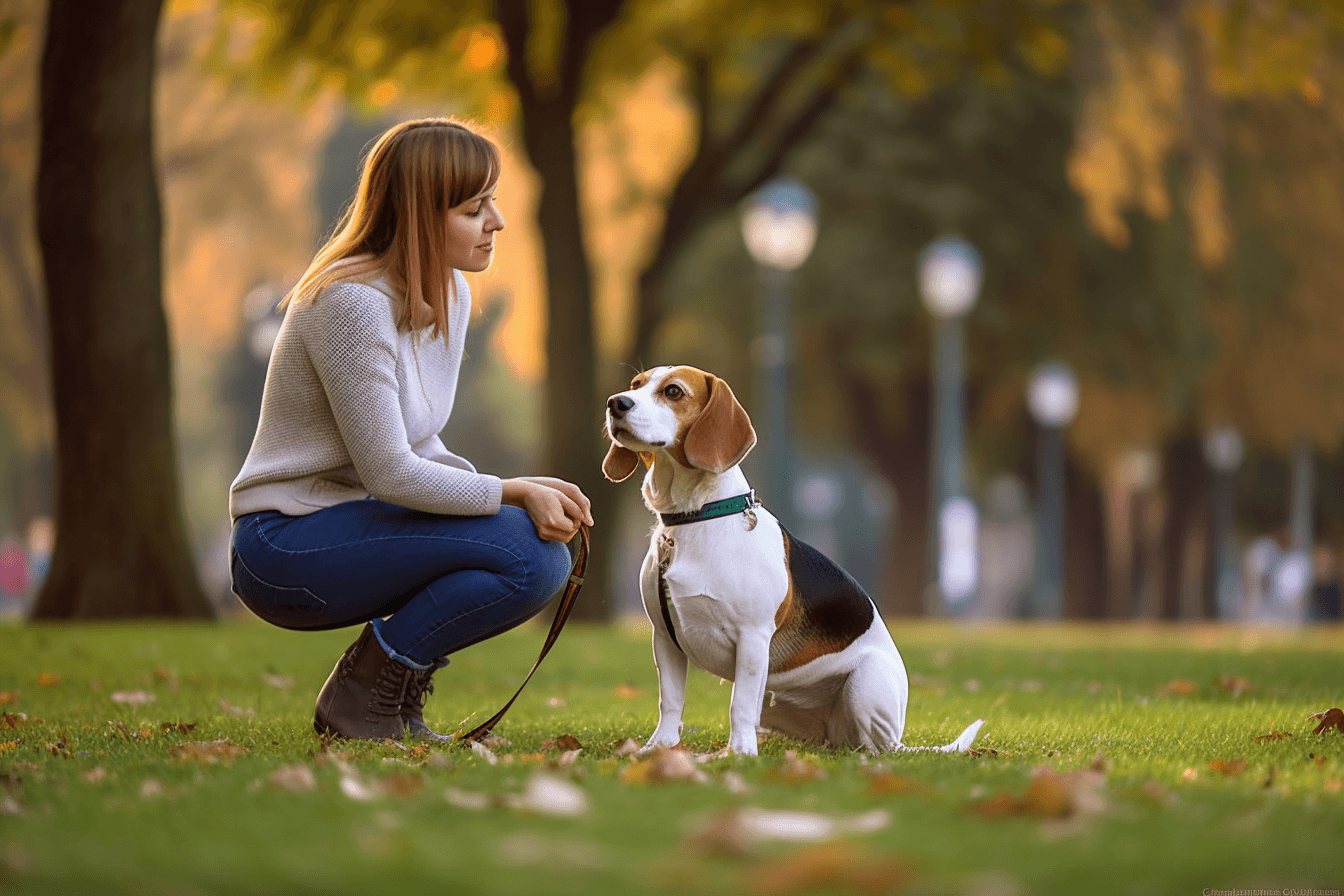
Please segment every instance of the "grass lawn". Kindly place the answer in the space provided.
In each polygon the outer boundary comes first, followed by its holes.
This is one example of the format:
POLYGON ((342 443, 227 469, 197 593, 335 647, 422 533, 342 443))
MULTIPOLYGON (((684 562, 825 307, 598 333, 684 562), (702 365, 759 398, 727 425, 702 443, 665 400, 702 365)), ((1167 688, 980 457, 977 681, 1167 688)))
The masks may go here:
MULTIPOLYGON (((812 749, 780 738, 765 739, 759 760, 643 761, 616 755, 627 737, 646 738, 656 721, 656 684, 646 630, 571 626, 498 731, 492 757, 457 748, 322 743, 310 730, 314 694, 354 631, 299 635, 238 619, 218 625, 0 627, 0 894, 186 894, 568 893, 1037 893, 1198 894, 1211 889, 1344 888, 1344 731, 1313 734, 1309 714, 1344 704, 1344 641, 1338 628, 1302 632, 1123 627, 957 628, 935 623, 893 626, 913 682, 906 743, 945 743, 978 716, 988 720, 972 755, 908 754, 874 757, 812 749)), ((454 657, 426 711, 430 723, 452 730, 495 711, 531 665, 545 628, 533 624, 454 657)), ((726 744, 729 686, 692 670, 684 741, 699 754, 726 744)))

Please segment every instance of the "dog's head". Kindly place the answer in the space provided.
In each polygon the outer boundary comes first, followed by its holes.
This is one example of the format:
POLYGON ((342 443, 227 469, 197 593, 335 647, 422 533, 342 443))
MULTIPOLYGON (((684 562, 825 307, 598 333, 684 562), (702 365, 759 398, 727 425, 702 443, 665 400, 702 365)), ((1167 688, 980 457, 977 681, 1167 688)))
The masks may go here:
POLYGON ((606 430, 612 442, 603 464, 603 473, 610 481, 622 481, 632 474, 641 458, 648 467, 658 452, 664 452, 683 467, 721 473, 739 464, 757 442, 749 417, 725 381, 702 370, 687 366, 653 368, 634 377, 629 390, 609 397, 606 413, 606 430))

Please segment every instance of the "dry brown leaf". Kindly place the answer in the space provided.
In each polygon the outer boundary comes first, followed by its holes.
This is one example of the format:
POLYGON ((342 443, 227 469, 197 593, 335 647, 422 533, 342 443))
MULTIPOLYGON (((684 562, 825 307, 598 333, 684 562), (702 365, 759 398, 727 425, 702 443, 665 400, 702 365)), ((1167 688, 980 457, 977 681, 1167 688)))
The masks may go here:
POLYGON ((783 765, 769 771, 763 776, 765 780, 775 783, 800 783, 808 781, 825 779, 826 775, 825 770, 812 761, 801 757, 794 750, 786 750, 783 765))
POLYGON ((164 795, 164 789, 162 784, 156 779, 149 778, 143 782, 139 790, 139 794, 142 799, 150 799, 164 795))
POLYGON ((252 716, 256 713, 255 709, 236 706, 223 698, 218 701, 221 708, 232 715, 240 717, 252 716))
POLYGON ((1235 697, 1245 693, 1258 690, 1257 686, 1241 676, 1229 675, 1223 675, 1214 679, 1214 684, 1218 689, 1235 697))
POLYGON ((108 774, 103 767, 99 766, 84 773, 84 780, 92 784, 100 783, 106 779, 108 774))
POLYGON ((977 758, 986 756, 992 758, 1007 757, 1013 755, 1009 752, 987 747, 983 749, 969 748, 965 751, 967 755, 973 758, 977 758))
POLYGON ((646 758, 633 762, 620 772, 619 778, 625 784, 654 784, 675 781, 692 781, 696 783, 704 783, 708 781, 708 777, 698 766, 689 752, 675 749, 657 749, 646 758))
POLYGON ((1313 734, 1322 734, 1331 730, 1337 730, 1344 734, 1344 710, 1337 708, 1332 708, 1325 711, 1312 714, 1308 719, 1320 721, 1313 731, 1313 734))
POLYGON ((1282 740, 1293 735, 1291 732, 1274 732, 1272 731, 1265 734, 1253 737, 1254 742, 1259 743, 1282 740))
POLYGON ((1327 761, 1327 757, 1323 755, 1317 755, 1313 753, 1309 753, 1309 758, 1313 760, 1314 764, 1317 768, 1323 768, 1327 761))
POLYGON ((1175 679, 1157 689, 1158 695, 1166 695, 1185 696, 1193 694, 1198 691, 1198 687, 1194 682, 1187 679, 1175 679))
POLYGON ((901 861, 888 858, 868 858, 850 843, 831 842, 803 847, 781 858, 767 860, 747 875, 746 889, 757 896, 791 896, 816 890, 848 892, 863 894, 889 893, 903 886, 912 876, 912 867, 901 861))
POLYGON ((521 795, 505 798, 504 803, 512 808, 557 817, 575 818, 586 814, 590 808, 588 797, 581 787, 571 782, 544 772, 537 772, 528 780, 521 795))
POLYGON ((1325 783, 1324 787, 1329 792, 1339 792, 1344 788, 1344 784, 1338 779, 1331 779, 1325 783))
POLYGON ((269 785, 278 789, 293 791, 307 791, 315 789, 317 785, 316 777, 311 768, 306 765, 286 765, 278 768, 269 775, 267 779, 269 785))
POLYGON ((380 780, 383 790, 394 795, 402 797, 409 797, 414 795, 422 789, 424 784, 424 778, 418 774, 407 772, 394 772, 384 776, 380 780))
POLYGON ((646 696, 644 690, 627 683, 622 683, 613 689, 613 695, 621 699, 634 699, 646 696))
POLYGON ((563 751, 579 750, 583 749, 583 745, 577 738, 570 734, 563 734, 552 742, 548 742, 550 746, 542 745, 546 749, 559 749, 563 751))
POLYGON ((1244 773, 1248 766, 1247 760, 1241 759, 1233 760, 1211 760, 1208 764, 1210 769, 1229 777, 1238 776, 1244 773))
POLYGON ((239 756, 249 752, 246 747, 232 743, 225 739, 205 742, 185 742, 171 747, 168 753, 175 758, 185 761, 193 761, 211 765, 222 760, 227 763, 239 756))
POLYGON ((1191 767, 1187 767, 1182 774, 1182 780, 1189 781, 1196 780, 1198 775, 1197 771, 1191 767))
POLYGON ((8 729, 12 729, 27 723, 28 718, 26 713, 12 713, 6 712, 0 715, 0 728, 8 729))
POLYGON ((198 724, 194 722, 189 723, 183 722, 163 722, 159 727, 161 732, 190 733, 198 724))
POLYGON ((1099 792, 1105 775, 1090 769, 1061 773, 1043 767, 1036 770, 1031 783, 1024 795, 1000 794, 969 804, 966 808, 973 814, 989 818, 1020 816, 1060 819, 1079 814, 1093 814, 1105 808, 1105 801, 1099 792))
POLYGON ((21 698, 21 693, 17 691, 0 691, 0 705, 10 705, 18 703, 21 698))
POLYGON ((41 672, 36 679, 36 683, 39 687, 50 688, 56 687, 60 685, 61 679, 58 674, 51 672, 41 672))
POLYGON ((871 795, 928 795, 933 793, 934 789, 928 785, 888 771, 880 771, 871 773, 867 776, 869 781, 867 791, 871 795))
POLYGON ((613 753, 616 758, 623 758, 633 755, 639 751, 641 746, 639 742, 632 737, 626 739, 617 746, 613 753))

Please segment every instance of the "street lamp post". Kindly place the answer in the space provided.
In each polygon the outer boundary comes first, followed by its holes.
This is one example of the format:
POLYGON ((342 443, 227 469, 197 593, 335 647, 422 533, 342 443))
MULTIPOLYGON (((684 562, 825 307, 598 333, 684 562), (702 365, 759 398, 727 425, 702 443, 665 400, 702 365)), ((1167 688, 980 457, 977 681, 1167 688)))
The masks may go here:
POLYGON ((1064 429, 1076 415, 1079 397, 1077 381, 1071 369, 1063 363, 1048 363, 1036 368, 1028 383, 1028 408, 1038 427, 1037 476, 1038 480, 1036 566, 1036 576, 1032 612, 1037 618, 1056 619, 1062 617, 1065 544, 1065 451, 1064 429))
POLYGON ((1240 616, 1240 608, 1236 606, 1236 578, 1227 561, 1235 516, 1235 473, 1242 461, 1244 448, 1240 433, 1234 427, 1219 427, 1206 434, 1203 447, 1206 460, 1212 472, 1212 504, 1210 518, 1209 547, 1202 607, 1204 618, 1232 619, 1240 616))
POLYGON ((958 237, 944 237, 929 245, 920 256, 919 283, 922 300, 935 320, 933 375, 933 439, 931 462, 930 556, 928 581, 937 587, 926 588, 926 608, 930 615, 940 615, 966 606, 975 592, 977 573, 975 506, 964 496, 963 319, 977 301, 981 283, 981 258, 975 247, 958 237))
POLYGON ((752 345, 752 357, 759 370, 764 396, 764 437, 758 443, 765 472, 764 498, 772 502, 780 515, 789 518, 791 448, 789 418, 790 319, 788 285, 791 274, 807 259, 815 243, 817 231, 816 198, 804 184, 783 176, 769 182, 749 198, 742 215, 742 230, 747 249, 761 270, 764 287, 759 310, 760 332, 752 345))

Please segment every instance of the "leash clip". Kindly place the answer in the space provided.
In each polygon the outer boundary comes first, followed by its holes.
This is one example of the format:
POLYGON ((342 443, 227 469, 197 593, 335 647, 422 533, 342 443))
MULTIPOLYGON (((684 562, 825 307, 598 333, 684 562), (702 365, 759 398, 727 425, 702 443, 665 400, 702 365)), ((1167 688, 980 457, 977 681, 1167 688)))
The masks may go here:
POLYGON ((745 527, 747 531, 754 530, 758 523, 758 519, 754 509, 760 506, 760 502, 756 498, 754 489, 751 489, 747 496, 747 505, 742 512, 745 522, 745 527))

